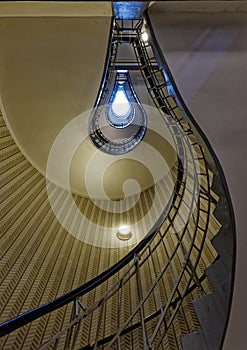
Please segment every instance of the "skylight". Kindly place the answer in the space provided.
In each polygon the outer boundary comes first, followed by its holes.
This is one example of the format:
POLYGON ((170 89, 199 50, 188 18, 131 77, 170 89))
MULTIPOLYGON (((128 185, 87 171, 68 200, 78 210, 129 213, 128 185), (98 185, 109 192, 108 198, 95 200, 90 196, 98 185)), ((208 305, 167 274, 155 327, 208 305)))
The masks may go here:
POLYGON ((126 95, 126 94, 122 88, 119 88, 116 93, 115 97, 112 104, 112 110, 116 117, 120 116, 118 117, 126 118, 128 117, 131 111, 131 104, 130 104, 126 95))

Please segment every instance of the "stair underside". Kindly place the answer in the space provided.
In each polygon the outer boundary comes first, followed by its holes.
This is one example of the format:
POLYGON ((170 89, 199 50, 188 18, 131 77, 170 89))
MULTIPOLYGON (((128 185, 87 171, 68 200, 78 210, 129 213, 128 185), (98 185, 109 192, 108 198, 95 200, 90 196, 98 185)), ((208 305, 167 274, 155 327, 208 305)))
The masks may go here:
MULTIPOLYGON (((2 118, 1 120, 1 166, 3 173, 1 180, 1 192, 3 200, 1 204, 1 276, 0 285, 2 309, 0 322, 2 322, 49 301, 86 282, 115 263, 129 251, 132 247, 111 248, 102 248, 87 244, 70 235, 58 222, 50 206, 46 191, 46 180, 25 158, 15 144, 2 118)), ((52 333, 59 330, 61 326, 69 320, 70 315, 67 311, 70 307, 58 311, 49 316, 36 321, 0 340, 0 344, 4 344, 4 349, 19 349, 21 344, 21 349, 34 349, 52 333)), ((181 348, 180 336, 184 334, 199 330, 199 323, 192 304, 193 300, 201 296, 200 288, 197 288, 185 298, 173 324, 163 341, 162 348, 166 349, 181 348)), ((218 232, 220 225, 213 215, 210 215, 209 228, 200 262, 197 268, 197 273, 199 278, 203 276, 205 268, 209 267, 216 258, 217 254, 210 241, 218 232)), ((155 266, 163 266, 179 240, 175 236, 172 231, 166 238, 167 256, 163 255, 158 251, 153 255, 154 265, 145 267, 142 272, 143 290, 148 289, 153 279, 148 277, 155 266)), ((140 348, 142 343, 142 336, 137 329, 126 337, 125 349, 140 348)), ((164 304, 170 294, 173 287, 171 270, 162 281, 160 285, 164 304)), ((125 303, 127 316, 130 303, 136 303, 135 286, 130 284, 125 303)), ((107 283, 97 289, 97 293, 92 292, 83 299, 83 303, 90 305, 107 287, 107 283)), ((96 323, 90 325, 85 322, 85 328, 88 332, 83 332, 81 346, 90 343, 90 334, 94 332, 96 323)), ((173 261, 175 275, 179 273, 182 265, 182 254, 180 250, 173 261)), ((146 308, 146 315, 151 314, 157 307, 157 302, 154 298, 146 308)), ((206 278, 202 283, 205 294, 212 291, 209 281, 206 278)), ((105 334, 111 334, 113 329, 108 315, 105 334)), ((63 201, 63 190, 56 188, 53 184, 55 195, 63 201)), ((109 307, 113 320, 117 307, 113 302, 109 307)), ((155 318, 148 326, 148 332, 151 332, 155 324, 155 318)), ((96 215, 93 220, 97 220, 97 215, 91 210, 92 215, 96 215)), ((204 177, 201 184, 206 186, 204 177)), ((212 183, 212 172, 209 179, 212 183)), ((214 208, 212 204, 212 213, 214 208)))

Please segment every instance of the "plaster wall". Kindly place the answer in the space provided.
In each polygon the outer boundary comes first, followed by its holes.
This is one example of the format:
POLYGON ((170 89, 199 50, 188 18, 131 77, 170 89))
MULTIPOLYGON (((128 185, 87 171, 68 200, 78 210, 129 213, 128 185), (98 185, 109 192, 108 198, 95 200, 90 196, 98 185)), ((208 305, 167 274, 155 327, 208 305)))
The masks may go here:
POLYGON ((206 12, 184 12, 174 11, 174 7, 170 9, 159 1, 150 8, 150 15, 157 39, 174 77, 179 90, 185 102, 209 140, 223 168, 229 188, 234 208, 237 230, 237 256, 235 286, 229 324, 223 348, 225 350, 235 349, 241 350, 246 348, 246 321, 247 306, 246 255, 247 242, 246 229, 246 173, 247 123, 246 119, 247 107, 247 71, 246 67, 247 61, 247 17, 246 12, 236 11, 212 13, 206 12))

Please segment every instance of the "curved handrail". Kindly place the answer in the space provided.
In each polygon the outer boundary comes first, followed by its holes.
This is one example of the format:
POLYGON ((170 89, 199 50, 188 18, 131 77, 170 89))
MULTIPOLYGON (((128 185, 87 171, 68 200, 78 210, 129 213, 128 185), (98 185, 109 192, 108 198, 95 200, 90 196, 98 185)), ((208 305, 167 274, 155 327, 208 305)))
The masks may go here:
MULTIPOLYGON (((167 214, 167 210, 176 199, 179 187, 181 186, 181 182, 177 182, 178 189, 172 195, 165 208, 153 227, 140 243, 127 254, 119 261, 107 270, 103 272, 91 280, 67 293, 49 302, 15 317, 0 324, 0 337, 2 337, 45 315, 74 301, 75 299, 84 295, 100 285, 108 279, 118 272, 130 262, 134 259, 133 258, 141 252, 143 248, 147 246, 157 233, 167 214)), ((96 99, 96 105, 100 103, 102 95, 105 89, 107 74, 109 69, 111 50, 108 50, 108 56, 106 59, 106 65, 103 74, 101 88, 96 99)), ((179 180, 183 171, 182 165, 178 169, 177 176, 179 180)), ((110 47, 113 35, 110 33, 108 47, 110 47)), ((113 27, 114 18, 111 23, 113 27)))
POLYGON ((84 295, 103 283, 104 282, 118 272, 130 262, 133 260, 134 256, 138 254, 142 249, 148 245, 148 244, 156 234, 158 229, 164 220, 164 216, 171 203, 174 200, 173 195, 163 212, 160 216, 156 223, 153 227, 140 243, 114 265, 91 280, 67 293, 49 302, 24 313, 4 322, 0 324, 0 338, 27 324, 53 311, 74 301, 75 299, 84 295))
MULTIPOLYGON (((166 233, 162 236, 159 230, 165 219, 169 217, 169 213, 178 198, 179 203, 178 208, 181 203, 183 196, 180 192, 184 171, 183 165, 181 163, 178 167, 176 188, 166 207, 154 226, 141 242, 137 246, 118 262, 110 268, 83 285, 78 287, 66 294, 57 298, 54 300, 38 307, 1 324, 0 327, 0 336, 6 335, 14 330, 19 328, 26 324, 39 318, 73 301, 89 292, 100 285, 119 271, 134 259, 131 266, 137 266, 138 270, 145 262, 148 257, 144 257, 140 264, 136 262, 136 256, 149 245, 159 232, 160 237, 153 250, 155 250, 162 241, 166 233)), ((198 226, 196 226, 191 245, 188 251, 188 258, 185 262, 185 267, 180 273, 175 284, 169 300, 172 301, 172 297, 179 292, 180 282, 182 279, 185 269, 188 265, 190 256, 195 240, 198 226)), ((143 299, 131 317, 141 309, 145 301, 153 290, 155 285, 154 285, 143 299)), ((176 305, 174 312, 169 321, 171 323, 182 300, 183 295, 176 305)), ((193 277, 193 272, 188 280, 183 293, 186 293, 189 287, 193 277)), ((196 213, 196 217, 195 222, 198 222, 200 211, 200 195, 199 197, 198 204, 199 208, 196 213)), ((105 294, 96 303, 94 307, 95 308, 105 301, 105 294)), ((209 177, 206 161, 203 157, 204 162, 205 162, 207 182, 209 187, 209 177)), ((180 238, 180 244, 185 234, 188 226, 185 226, 180 238)), ((204 230, 207 230, 209 221, 209 217, 207 217, 204 230)), ((115 338, 119 337, 121 333, 121 329, 119 329, 115 337, 112 341, 113 342, 115 338)), ((201 249, 199 255, 198 253, 195 266, 198 262, 201 254, 201 249)), ((155 283, 158 284, 161 277, 157 276, 155 283)), ((135 272, 133 272, 126 281, 129 281, 135 272)), ((205 238, 204 236, 200 246, 203 246, 205 238)), ((208 202, 208 210, 210 210, 210 199, 208 202)), ((177 247, 172 254, 175 254, 179 246, 178 244, 177 247)), ((163 267, 162 271, 165 271, 168 265, 163 267)), ((168 309, 168 305, 164 309, 164 314, 168 309)), ((169 222, 169 227, 171 227, 173 223, 169 222)), ((188 146, 189 152, 191 152, 190 146, 188 146)), ((208 187, 206 191, 211 192, 208 187)), ((97 101, 99 102, 100 98, 98 97, 97 101)), ((162 322, 163 316, 159 322, 162 322)), ((156 335, 156 334, 153 335, 153 339, 156 335)), ((183 194, 184 189, 183 187, 182 192, 183 194)))
POLYGON ((236 270, 236 255, 237 247, 236 228, 236 224, 234 211, 229 189, 223 169, 221 164, 214 150, 202 129, 191 113, 181 95, 172 74, 171 73, 166 60, 161 50, 156 38, 149 14, 148 15, 148 9, 144 11, 144 16, 147 22, 148 27, 151 34, 152 39, 154 43, 154 50, 157 50, 157 56, 160 58, 162 67, 165 67, 174 90, 176 95, 178 98, 181 105, 192 124, 200 136, 205 145, 209 152, 215 164, 218 171, 222 186, 224 190, 227 202, 229 214, 230 216, 231 230, 233 234, 233 261, 231 275, 231 283, 229 300, 226 323, 225 323, 223 335, 220 348, 222 348, 227 329, 228 321, 229 323, 230 313, 233 297, 235 276, 236 270))

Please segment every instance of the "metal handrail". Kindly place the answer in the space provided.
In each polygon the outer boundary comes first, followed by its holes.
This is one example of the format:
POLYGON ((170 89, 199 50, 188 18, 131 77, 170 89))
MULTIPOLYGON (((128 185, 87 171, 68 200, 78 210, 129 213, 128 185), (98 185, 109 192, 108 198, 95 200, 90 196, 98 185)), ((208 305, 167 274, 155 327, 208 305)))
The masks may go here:
POLYGON ((230 220, 231 229, 233 240, 233 261, 231 275, 230 293, 227 314, 227 318, 225 324, 220 348, 222 348, 224 339, 226 334, 228 322, 229 322, 231 306, 233 298, 234 285, 236 269, 236 251, 237 247, 236 236, 236 226, 235 215, 231 198, 230 193, 224 172, 220 162, 214 150, 206 136, 200 126, 191 113, 185 102, 182 97, 178 89, 175 81, 168 66, 167 62, 163 54, 156 38, 149 14, 147 9, 144 13, 144 15, 153 43, 153 47, 155 54, 159 59, 159 65, 165 68, 178 100, 181 107, 185 112, 187 117, 198 133, 201 140, 205 147, 209 152, 212 158, 213 163, 218 173, 226 199, 230 220))
MULTIPOLYGON (((138 278, 139 271, 152 254, 159 248, 168 230, 173 225, 169 215, 174 208, 177 216, 179 212, 180 205, 185 205, 183 196, 185 189, 185 183, 184 181, 185 173, 188 168, 188 162, 192 161, 195 170, 196 168, 195 160, 193 154, 194 152, 190 143, 186 138, 191 131, 187 124, 184 131, 184 120, 178 120, 166 96, 157 90, 159 100, 154 100, 155 104, 164 111, 169 113, 172 118, 170 121, 176 122, 186 134, 180 134, 179 139, 183 147, 182 150, 187 147, 188 154, 190 154, 190 159, 187 159, 187 153, 184 154, 185 164, 180 164, 178 167, 176 190, 173 194, 168 204, 152 229, 138 245, 116 264, 90 281, 62 296, 48 303, 27 312, 11 320, 5 322, 0 325, 0 336, 3 336, 69 303, 74 302, 73 315, 69 324, 47 342, 39 349, 45 349, 50 343, 58 341, 63 332, 68 332, 67 345, 69 345, 72 335, 71 330, 86 317, 87 317, 100 307, 102 312, 108 300, 120 290, 122 291, 125 285, 130 281, 133 276, 137 276, 138 292, 140 294, 140 282, 138 278), (118 272, 125 267, 129 267, 118 280, 92 305, 85 309, 79 298, 99 286, 118 272), (168 228, 161 234, 161 228, 167 218, 168 222, 168 228), (77 313, 80 305, 84 311, 81 314, 77 313), (159 237, 151 249, 150 244, 158 237, 159 237), (139 257, 143 257, 140 262, 139 257)), ((209 223, 209 214, 203 228, 196 225, 189 250, 187 252, 187 256, 182 269, 176 280, 172 291, 165 306, 160 309, 160 318, 150 339, 147 339, 145 331, 145 316, 143 311, 144 304, 154 290, 158 285, 180 246, 178 243, 168 261, 156 278, 150 288, 145 295, 139 295, 139 303, 126 321, 119 327, 113 338, 109 340, 108 348, 116 341, 118 341, 126 328, 132 321, 135 315, 140 312, 143 331, 144 343, 148 346, 154 342, 162 324, 165 322, 165 315, 174 303, 174 298, 177 293, 180 296, 164 331, 162 331, 157 343, 156 348, 161 343, 167 329, 171 325, 180 305, 190 289, 192 280, 196 275, 196 267, 199 261, 203 246, 205 241, 209 223), (192 250, 195 246, 195 241, 198 231, 203 230, 204 234, 201 242, 201 246, 197 248, 199 253, 193 267, 190 262, 190 257, 192 250), (184 274, 187 269, 191 269, 190 277, 184 287, 182 287, 183 292, 180 291, 181 283, 184 274)), ((207 185, 206 193, 209 199, 210 189, 209 172, 202 148, 199 146, 200 159, 204 164, 205 174, 191 174, 194 178, 194 182, 193 192, 195 190, 198 176, 205 176, 207 185)), ((145 45, 141 42, 141 38, 138 35, 133 42, 134 46, 139 40, 140 48, 148 66, 149 64, 149 58, 145 52, 145 45)), ((195 223, 199 222, 201 206, 201 202, 206 200, 199 194, 196 206, 196 214, 195 223)), ((187 232, 187 226, 186 224, 180 236, 179 240, 180 244, 187 232)), ((211 208, 211 201, 206 198, 207 205, 206 212, 210 214, 211 208)), ((99 333, 97 332, 94 347, 96 349, 99 338, 99 333)), ((192 202, 188 204, 191 210, 190 215, 194 204, 194 192, 192 202)), ((102 90, 97 99, 98 103, 102 100, 102 90)), ((144 71, 143 77, 148 87, 148 81, 144 71)), ((178 148, 176 152, 180 153, 181 148, 175 143, 178 148)), ((156 75, 151 66, 151 74, 156 75)), ((102 85, 105 86, 104 79, 102 85)), ((179 137, 174 135, 175 138, 179 137)))

